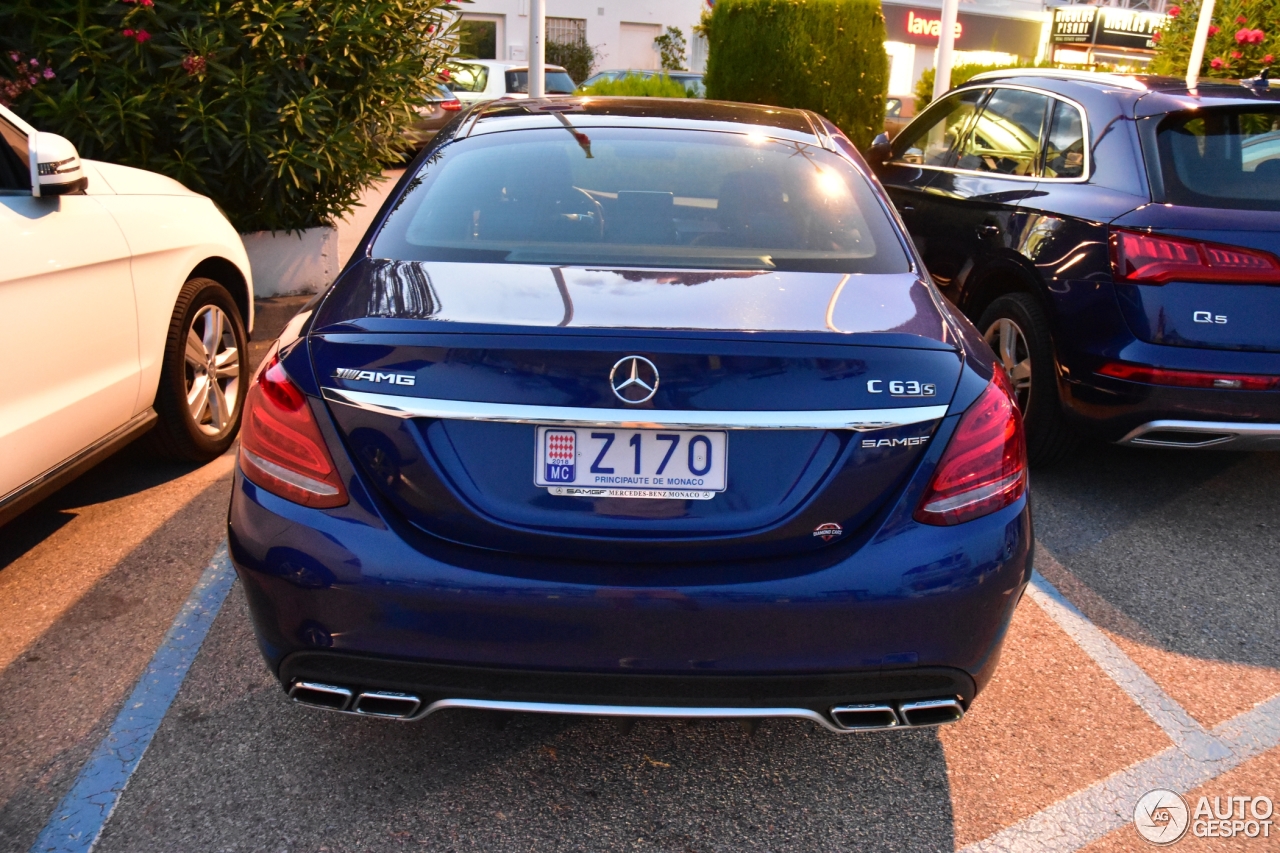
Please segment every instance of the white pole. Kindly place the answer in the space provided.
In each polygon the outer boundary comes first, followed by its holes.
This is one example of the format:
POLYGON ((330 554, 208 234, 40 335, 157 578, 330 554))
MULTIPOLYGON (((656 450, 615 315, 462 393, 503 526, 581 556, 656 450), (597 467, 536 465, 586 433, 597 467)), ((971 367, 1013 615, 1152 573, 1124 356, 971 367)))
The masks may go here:
POLYGON ((530 98, 540 98, 545 96, 545 0, 530 0, 529 16, 530 26, 528 61, 528 94, 530 98))
POLYGON ((1200 72, 1204 57, 1206 44, 1214 10, 1215 0, 1203 0, 1192 47, 1186 77, 1186 84, 1189 89, 1196 89, 1200 72))
POLYGON ((958 0, 943 0, 939 38, 935 67, 935 78, 933 100, 937 100, 952 87, 950 82, 954 51, 955 29, 958 17, 958 0))

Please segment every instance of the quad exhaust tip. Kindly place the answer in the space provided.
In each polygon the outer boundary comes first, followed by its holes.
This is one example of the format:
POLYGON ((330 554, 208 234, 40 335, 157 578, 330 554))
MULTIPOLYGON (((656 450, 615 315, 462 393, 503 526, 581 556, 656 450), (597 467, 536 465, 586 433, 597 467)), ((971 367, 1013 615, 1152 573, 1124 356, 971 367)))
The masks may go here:
POLYGON ((296 703, 316 708, 360 715, 397 719, 405 719, 413 716, 421 707, 421 699, 411 694, 386 691, 373 691, 357 693, 347 688, 321 683, 300 681, 294 683, 287 694, 296 703))
POLYGON ((405 693, 381 691, 359 693, 352 708, 356 714, 379 717, 401 719, 413 716, 421 706, 421 700, 416 696, 405 693))
POLYGON ((900 711, 906 725, 916 727, 935 726, 959 721, 963 717, 965 712, 959 701, 953 698, 946 699, 928 700, 905 703, 900 706, 900 711))
POLYGON ((966 712, 960 702, 953 697, 902 703, 897 706, 883 703, 837 706, 830 709, 831 718, 842 728, 850 731, 879 730, 900 727, 930 727, 960 721, 966 712))
POLYGON ((309 706, 338 711, 346 711, 352 703, 353 694, 351 690, 341 687, 319 683, 298 681, 294 683, 289 692, 289 696, 294 702, 309 706))

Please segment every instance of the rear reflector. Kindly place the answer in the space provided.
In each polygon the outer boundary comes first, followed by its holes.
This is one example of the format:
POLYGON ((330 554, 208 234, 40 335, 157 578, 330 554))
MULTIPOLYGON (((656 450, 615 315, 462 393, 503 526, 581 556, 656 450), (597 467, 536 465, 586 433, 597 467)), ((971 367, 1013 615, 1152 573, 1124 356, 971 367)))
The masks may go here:
POLYGON ((242 471, 249 480, 268 492, 304 505, 321 508, 341 506, 348 502, 348 496, 325 445, 305 395, 290 380, 276 356, 272 355, 256 377, 246 397, 240 441, 239 465, 242 471))
POLYGON ((1266 252, 1182 238, 1175 238, 1144 232, 1113 229, 1110 236, 1113 272, 1117 281, 1147 284, 1163 284, 1170 281, 1222 283, 1263 283, 1280 284, 1280 259, 1266 252))
POLYGON ((916 521, 933 525, 954 525, 992 513, 1017 501, 1025 493, 1027 476, 1026 452, 1022 421, 1006 376, 1000 366, 996 365, 992 379, 983 393, 965 412, 955 430, 914 515, 916 521))
POLYGON ((1172 370, 1125 363, 1108 363, 1096 372, 1102 375, 1137 382, 1157 385, 1230 390, 1247 390, 1262 391, 1280 388, 1280 377, 1254 375, 1224 374, 1194 371, 1172 370))

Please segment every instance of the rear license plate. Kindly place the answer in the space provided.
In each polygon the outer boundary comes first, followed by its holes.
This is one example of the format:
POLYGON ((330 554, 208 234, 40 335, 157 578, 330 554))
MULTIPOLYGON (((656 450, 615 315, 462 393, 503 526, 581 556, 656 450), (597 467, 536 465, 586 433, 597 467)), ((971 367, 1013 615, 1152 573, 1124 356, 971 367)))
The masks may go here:
POLYGON ((727 433, 722 431, 691 431, 546 427, 537 427, 535 484, 548 489, 551 494, 569 496, 707 500, 727 487, 727 433))

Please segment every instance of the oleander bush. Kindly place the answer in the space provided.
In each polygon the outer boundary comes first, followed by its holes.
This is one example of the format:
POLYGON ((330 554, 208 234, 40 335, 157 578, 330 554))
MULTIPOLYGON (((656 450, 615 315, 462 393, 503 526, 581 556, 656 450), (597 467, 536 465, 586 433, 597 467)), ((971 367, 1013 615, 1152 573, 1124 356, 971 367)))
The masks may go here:
POLYGON ((405 147, 399 135, 438 78, 437 71, 456 46, 456 11, 449 0, 5 0, 0 5, 0 98, 38 127, 69 137, 83 155, 161 172, 214 199, 240 231, 295 230, 334 223, 354 206, 361 192, 388 166, 402 160, 405 147))
POLYGON ((664 74, 647 77, 635 74, 629 74, 615 80, 601 80, 588 87, 580 90, 578 94, 599 96, 652 97, 683 98, 692 96, 684 85, 664 74))
MULTIPOLYGON (((1280 0, 1217 0, 1200 75, 1212 78, 1244 79, 1254 77, 1264 68, 1271 66, 1280 54, 1280 0)), ((1151 69, 1157 73, 1182 77, 1187 73, 1192 45, 1201 7, 1199 0, 1190 0, 1184 3, 1167 7, 1168 21, 1157 34, 1157 50, 1151 69)))
POLYGON ((579 84, 592 75, 597 59, 597 51, 584 39, 571 42, 547 41, 545 49, 545 63, 551 65, 563 66, 575 84, 579 84))
POLYGON ((886 30, 879 0, 718 0, 710 14, 704 17, 702 27, 708 39, 709 52, 705 80, 707 98, 749 102, 814 110, 832 120, 858 147, 866 147, 882 129, 890 63, 884 49, 886 30))

